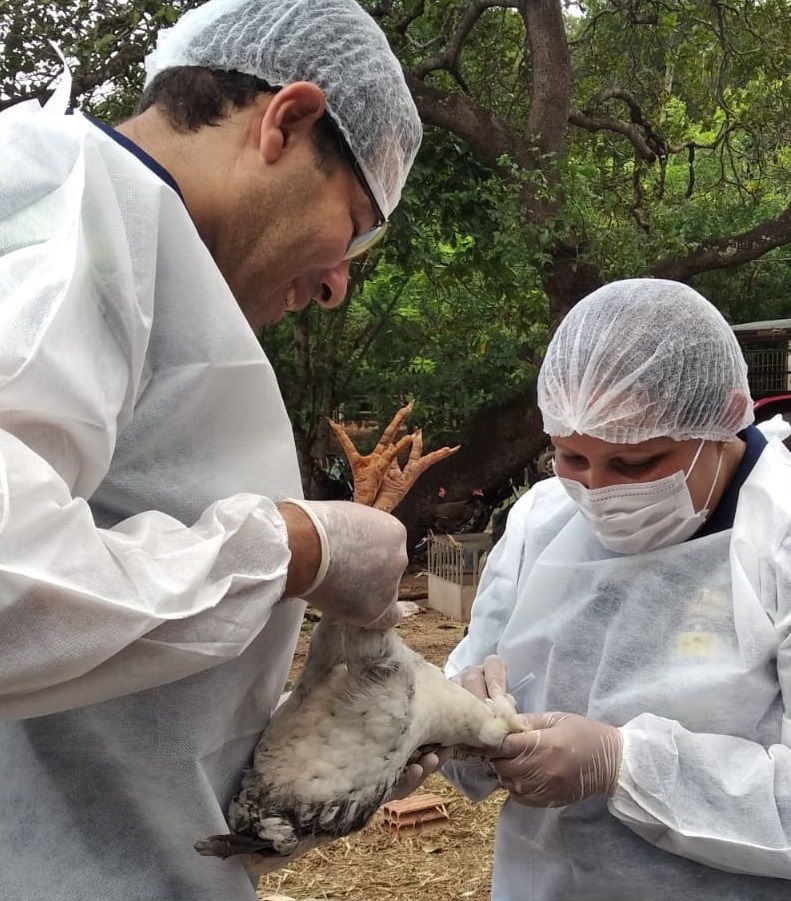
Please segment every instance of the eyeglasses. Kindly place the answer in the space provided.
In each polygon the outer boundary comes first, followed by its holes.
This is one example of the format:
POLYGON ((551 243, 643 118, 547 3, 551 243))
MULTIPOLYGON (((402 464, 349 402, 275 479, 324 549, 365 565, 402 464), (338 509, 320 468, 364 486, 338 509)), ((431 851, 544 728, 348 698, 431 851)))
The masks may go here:
POLYGON ((383 239, 389 227, 389 222, 385 220, 378 223, 372 228, 354 236, 351 241, 342 259, 344 261, 349 261, 365 254, 383 239))
POLYGON ((325 128, 334 138, 343 157, 350 165, 358 181, 372 206, 376 216, 376 223, 372 228, 353 236, 342 259, 348 261, 359 257, 365 254, 383 239, 389 227, 389 223, 382 211, 347 141, 334 120, 325 109, 320 121, 325 128))

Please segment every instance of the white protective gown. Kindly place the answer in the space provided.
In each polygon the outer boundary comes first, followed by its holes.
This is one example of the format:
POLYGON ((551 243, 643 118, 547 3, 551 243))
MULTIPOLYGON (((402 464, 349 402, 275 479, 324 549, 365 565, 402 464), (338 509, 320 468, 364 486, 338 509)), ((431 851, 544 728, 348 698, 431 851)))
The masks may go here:
MULTIPOLYGON (((633 556, 618 556, 602 548, 556 478, 539 483, 512 508, 505 535, 490 555, 474 607, 469 634, 448 659, 450 676, 496 652, 507 662, 510 689, 523 712, 570 711, 622 727, 624 755, 616 790, 609 804, 601 797, 556 809, 534 809, 507 799, 497 828, 492 899, 496 901, 737 901, 791 898, 791 615, 791 455, 776 438, 767 445, 741 489, 733 528, 662 550, 633 556)), ((474 799, 483 798, 498 786, 479 765, 451 764, 445 773, 474 799)))
POLYGON ((173 188, 83 116, 26 104, 0 115, 0 720, 0 898, 18 901, 228 901, 256 897, 241 864, 200 857, 191 846, 196 839, 227 830, 224 812, 285 681, 305 606, 300 600, 281 601, 289 557, 284 524, 271 499, 302 495, 293 439, 274 373, 173 188))

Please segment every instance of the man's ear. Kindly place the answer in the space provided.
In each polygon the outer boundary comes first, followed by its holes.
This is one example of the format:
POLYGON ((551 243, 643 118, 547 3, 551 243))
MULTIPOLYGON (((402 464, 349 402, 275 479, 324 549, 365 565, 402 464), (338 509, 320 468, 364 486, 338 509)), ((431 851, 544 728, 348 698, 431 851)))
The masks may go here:
POLYGON ((259 149, 264 159, 271 164, 278 160, 289 143, 296 138, 309 136, 315 124, 325 111, 326 102, 323 90, 317 84, 302 81, 290 84, 272 95, 260 121, 259 142, 259 149))

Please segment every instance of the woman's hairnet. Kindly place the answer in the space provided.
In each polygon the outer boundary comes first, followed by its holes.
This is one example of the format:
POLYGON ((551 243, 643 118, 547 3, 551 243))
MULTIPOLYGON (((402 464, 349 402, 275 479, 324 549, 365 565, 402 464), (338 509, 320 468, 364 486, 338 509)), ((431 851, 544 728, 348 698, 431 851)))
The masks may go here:
POLYGON ((378 24, 353 0, 212 0, 187 13, 171 28, 160 32, 155 49, 146 58, 147 83, 165 68, 193 65, 253 75, 276 87, 303 80, 317 84, 325 93, 328 112, 340 128, 384 216, 389 216, 399 201, 401 191, 420 144, 422 133, 421 123, 400 66, 378 24))
POLYGON ((728 440, 754 420, 745 362, 734 333, 719 311, 696 291, 684 284, 661 279, 630 279, 612 283, 593 292, 572 308, 551 340, 538 378, 538 400, 547 434, 561 436, 580 433, 614 443, 636 443, 660 436, 683 439, 728 440))

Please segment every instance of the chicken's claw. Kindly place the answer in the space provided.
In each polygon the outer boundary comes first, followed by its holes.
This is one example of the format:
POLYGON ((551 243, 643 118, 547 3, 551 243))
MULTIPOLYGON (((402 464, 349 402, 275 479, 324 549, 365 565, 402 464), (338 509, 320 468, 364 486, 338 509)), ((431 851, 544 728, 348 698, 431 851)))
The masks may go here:
POLYGON ((271 850, 272 842, 234 833, 221 835, 214 835, 205 840, 195 842, 193 847, 201 856, 215 856, 225 859, 233 855, 253 853, 264 850, 271 850))
POLYGON ((379 509, 390 512, 398 505, 417 480, 428 468, 454 454, 460 449, 460 445, 453 447, 444 447, 422 456, 422 430, 418 429, 412 435, 412 447, 406 464, 402 470, 397 459, 394 459, 384 478, 374 504, 379 509))
POLYGON ((414 405, 413 401, 399 409, 385 429, 375 447, 369 455, 361 455, 343 426, 330 419, 329 423, 338 440, 351 468, 354 487, 354 501, 389 512, 398 505, 415 482, 429 467, 458 451, 460 446, 440 448, 422 457, 422 431, 418 429, 396 441, 395 436, 414 405), (411 445, 410 453, 406 464, 402 470, 398 462, 398 455, 411 445))

